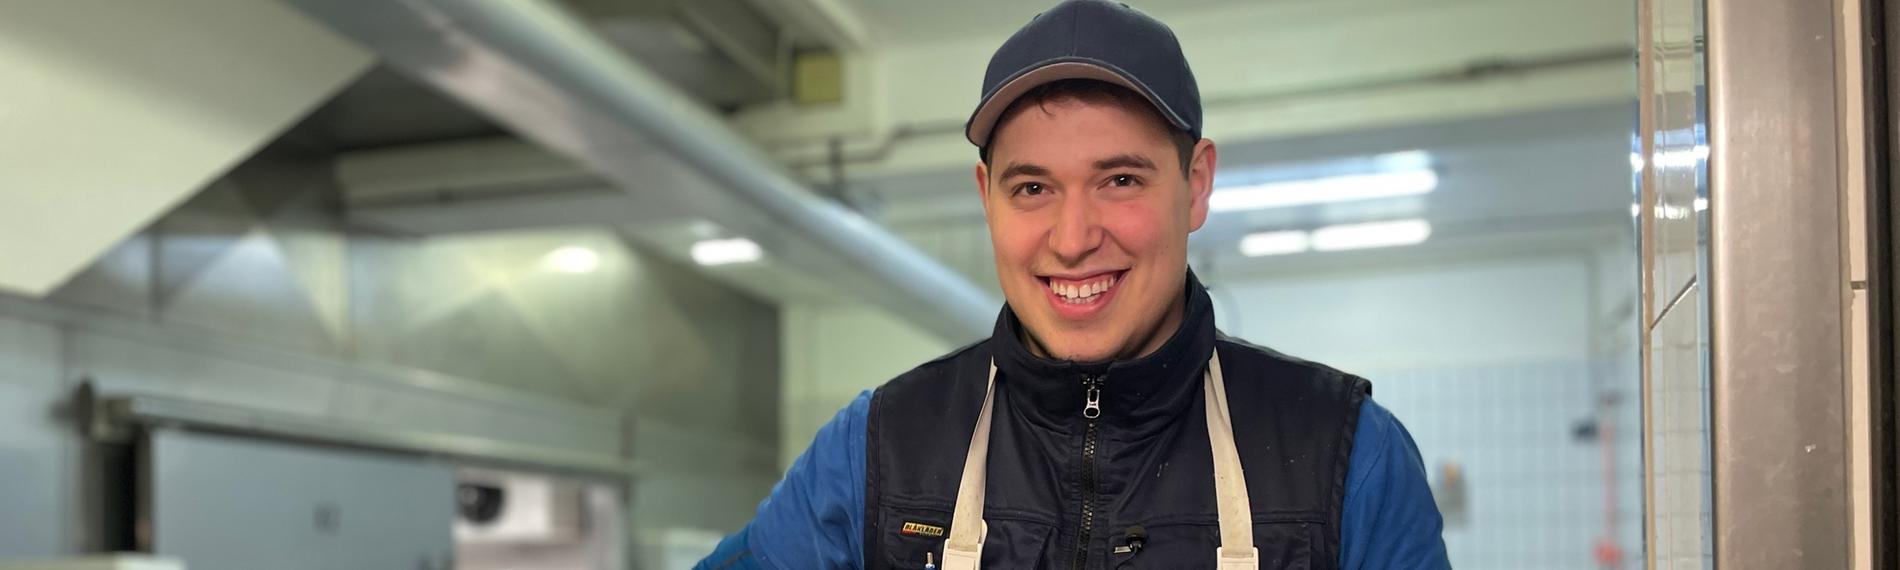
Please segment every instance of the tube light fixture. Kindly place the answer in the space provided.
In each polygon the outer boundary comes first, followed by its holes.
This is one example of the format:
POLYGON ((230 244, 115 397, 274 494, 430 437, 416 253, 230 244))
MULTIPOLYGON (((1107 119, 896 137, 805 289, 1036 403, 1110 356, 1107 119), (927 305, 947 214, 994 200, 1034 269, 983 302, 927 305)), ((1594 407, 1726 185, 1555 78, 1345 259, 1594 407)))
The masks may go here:
POLYGON ((1243 185, 1219 188, 1211 194, 1209 206, 1211 211, 1220 212, 1288 207, 1324 203, 1418 195, 1432 192, 1439 183, 1439 176, 1431 169, 1419 168, 1399 171, 1344 175, 1243 185))
POLYGON ((690 253, 693 260, 701 266, 713 266, 754 262, 760 260, 764 255, 757 243, 745 238, 731 238, 729 239, 713 239, 700 241, 693 244, 690 253))
POLYGON ((573 245, 561 247, 551 251, 542 257, 542 266, 552 272, 575 274, 584 274, 594 272, 600 265, 601 261, 599 253, 590 247, 573 245))
POLYGON ((1278 231, 1248 234, 1242 238, 1239 244, 1240 252, 1245 256, 1254 257, 1300 253, 1310 249, 1309 233, 1302 231, 1278 231))
POLYGON ((1319 251, 1334 251, 1412 245, 1426 241, 1431 236, 1431 225, 1423 219, 1327 226, 1313 231, 1310 240, 1313 249, 1319 251))

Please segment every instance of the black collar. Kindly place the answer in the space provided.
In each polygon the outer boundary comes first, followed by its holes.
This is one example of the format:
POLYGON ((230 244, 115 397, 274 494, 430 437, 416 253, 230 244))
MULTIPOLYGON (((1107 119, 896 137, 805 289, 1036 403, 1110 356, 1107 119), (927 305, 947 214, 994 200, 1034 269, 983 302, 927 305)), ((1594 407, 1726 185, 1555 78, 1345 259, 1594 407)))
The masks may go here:
POLYGON ((1022 342, 1021 323, 1006 304, 1000 314, 991 339, 1000 388, 1015 405, 1011 407, 1037 424, 1062 430, 1083 425, 1083 412, 1086 396, 1085 382, 1092 377, 1101 377, 1101 422, 1142 433, 1162 426, 1191 406, 1201 387, 1199 379, 1214 348, 1216 332, 1211 299, 1191 270, 1186 274, 1184 314, 1179 328, 1158 350, 1141 358, 1088 363, 1044 358, 1034 355, 1022 342))

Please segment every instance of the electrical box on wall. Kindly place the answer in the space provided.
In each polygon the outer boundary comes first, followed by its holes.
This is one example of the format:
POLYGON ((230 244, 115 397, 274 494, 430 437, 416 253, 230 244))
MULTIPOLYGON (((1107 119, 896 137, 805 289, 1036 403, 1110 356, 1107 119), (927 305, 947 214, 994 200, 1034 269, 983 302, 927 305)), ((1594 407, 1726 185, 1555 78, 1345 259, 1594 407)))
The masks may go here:
POLYGON ((800 105, 833 105, 841 103, 844 98, 844 65, 840 55, 833 51, 802 51, 793 56, 792 90, 793 100, 800 105))

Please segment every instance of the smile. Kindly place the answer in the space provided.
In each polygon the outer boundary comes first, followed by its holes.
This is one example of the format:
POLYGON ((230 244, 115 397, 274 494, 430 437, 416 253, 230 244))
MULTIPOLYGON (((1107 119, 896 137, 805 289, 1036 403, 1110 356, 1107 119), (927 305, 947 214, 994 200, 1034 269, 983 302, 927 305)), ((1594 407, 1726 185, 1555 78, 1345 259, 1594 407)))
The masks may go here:
POLYGON ((1112 271, 1075 278, 1052 276, 1042 278, 1043 283, 1058 311, 1072 317, 1084 317, 1106 303, 1115 293, 1125 271, 1112 271))

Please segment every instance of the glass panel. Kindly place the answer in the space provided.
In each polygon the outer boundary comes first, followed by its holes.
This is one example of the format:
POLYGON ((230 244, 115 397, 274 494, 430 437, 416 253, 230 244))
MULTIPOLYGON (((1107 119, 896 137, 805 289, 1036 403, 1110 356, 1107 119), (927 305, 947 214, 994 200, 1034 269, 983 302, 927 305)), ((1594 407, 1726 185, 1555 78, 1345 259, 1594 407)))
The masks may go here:
POLYGON ((1649 306, 1646 432, 1651 479, 1649 517, 1654 568, 1712 568, 1710 426, 1708 363, 1707 291, 1700 276, 1707 274, 1708 200, 1707 79, 1704 44, 1704 2, 1700 0, 1652 0, 1644 4, 1641 16, 1647 23, 1643 54, 1645 123, 1639 137, 1647 139, 1649 154, 1633 164, 1647 169, 1640 178, 1649 185, 1642 194, 1644 264, 1649 306))

